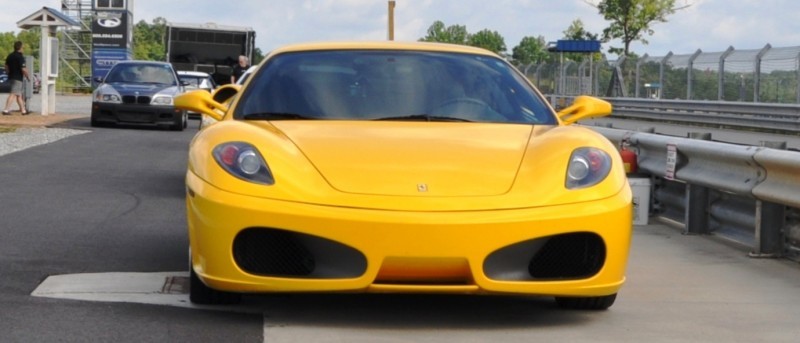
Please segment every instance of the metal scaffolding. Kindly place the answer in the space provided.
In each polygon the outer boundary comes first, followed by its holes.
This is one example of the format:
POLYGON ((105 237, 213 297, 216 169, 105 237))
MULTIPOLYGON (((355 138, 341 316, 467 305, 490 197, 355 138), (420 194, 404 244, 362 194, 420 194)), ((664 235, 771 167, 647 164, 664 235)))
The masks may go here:
POLYGON ((65 29, 62 34, 59 53, 60 57, 61 69, 64 75, 60 75, 62 90, 70 89, 73 91, 90 90, 92 70, 91 65, 92 34, 91 25, 93 16, 92 9, 92 0, 62 0, 61 12, 82 25, 78 28, 65 29))

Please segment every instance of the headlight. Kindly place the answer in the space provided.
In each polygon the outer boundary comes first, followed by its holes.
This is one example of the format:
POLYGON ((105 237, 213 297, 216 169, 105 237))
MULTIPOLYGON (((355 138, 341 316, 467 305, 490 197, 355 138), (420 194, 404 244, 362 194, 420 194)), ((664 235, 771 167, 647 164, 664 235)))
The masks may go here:
POLYGON ((610 171, 611 167, 611 157, 605 151, 595 148, 585 147, 574 150, 570 158, 566 178, 566 189, 577 189, 590 187, 599 183, 606 178, 610 171))
POLYGON ((156 95, 152 98, 151 103, 153 105, 172 105, 173 103, 173 98, 172 96, 164 95, 156 95))
POLYGON ((95 100, 96 102, 111 103, 121 103, 121 96, 117 93, 113 92, 115 93, 108 92, 107 90, 105 91, 96 93, 95 100))
POLYGON ((275 183, 274 179, 265 161, 256 148, 249 144, 241 142, 230 142, 221 144, 215 147, 212 152, 215 159, 219 165, 229 173, 238 178, 248 181, 267 185, 271 185, 275 183))

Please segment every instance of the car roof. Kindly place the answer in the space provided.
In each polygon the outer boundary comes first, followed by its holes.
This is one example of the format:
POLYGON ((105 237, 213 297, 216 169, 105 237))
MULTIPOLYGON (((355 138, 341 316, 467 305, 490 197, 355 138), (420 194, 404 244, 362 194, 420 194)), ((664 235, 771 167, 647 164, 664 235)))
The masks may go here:
POLYGON ((177 71, 178 76, 185 76, 204 77, 210 77, 210 74, 206 73, 207 72, 193 71, 186 71, 180 70, 182 71, 177 71))
POLYGON ((488 50, 469 46, 443 43, 421 42, 381 41, 342 41, 340 42, 317 42, 294 44, 288 45, 272 51, 270 55, 291 52, 330 50, 392 50, 415 51, 449 52, 475 54, 498 57, 498 55, 488 50))

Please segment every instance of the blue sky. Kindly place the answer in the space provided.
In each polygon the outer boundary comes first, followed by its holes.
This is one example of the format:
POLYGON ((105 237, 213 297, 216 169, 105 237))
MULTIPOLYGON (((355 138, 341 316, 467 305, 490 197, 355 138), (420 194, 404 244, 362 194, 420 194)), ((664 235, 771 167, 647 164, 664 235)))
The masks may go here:
MULTIPOLYGON (((284 44, 311 41, 350 40, 382 40, 387 38, 387 0, 244 0, 224 2, 205 0, 135 0, 134 20, 150 22, 156 17, 163 17, 172 22, 193 23, 214 22, 221 25, 248 26, 256 29, 256 45, 266 52, 284 44)), ((774 47, 800 46, 800 0, 675 0, 680 4, 691 4, 688 8, 670 15, 669 22, 654 24, 655 35, 647 37, 649 45, 633 44, 632 50, 641 55, 662 56, 671 51, 676 54, 689 54, 699 49, 708 52, 725 51, 730 45, 739 50, 759 49, 769 43, 774 47)), ((596 3, 600 0, 396 0, 395 17, 395 39, 414 41, 424 36, 428 27, 438 19, 449 25, 465 25, 470 33, 486 29, 496 31, 504 37, 509 52, 525 36, 543 36, 550 41, 558 40, 573 20, 581 19, 589 32, 600 33, 608 24, 587 1, 596 3)), ((25 2, 10 0, 0 0, 0 32, 17 31, 16 22, 43 7, 60 8, 61 0, 25 2)))

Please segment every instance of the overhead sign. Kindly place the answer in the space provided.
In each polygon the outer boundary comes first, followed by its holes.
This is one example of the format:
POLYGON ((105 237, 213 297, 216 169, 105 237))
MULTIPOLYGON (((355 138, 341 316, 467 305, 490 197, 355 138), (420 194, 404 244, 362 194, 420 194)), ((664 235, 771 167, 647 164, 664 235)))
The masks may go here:
POLYGON ((597 40, 559 40, 555 42, 549 42, 547 46, 548 51, 553 52, 567 52, 590 53, 599 52, 601 49, 601 42, 597 40))

